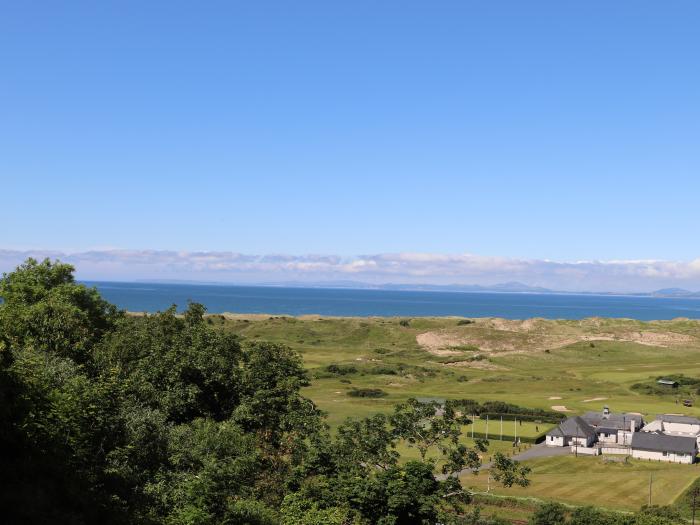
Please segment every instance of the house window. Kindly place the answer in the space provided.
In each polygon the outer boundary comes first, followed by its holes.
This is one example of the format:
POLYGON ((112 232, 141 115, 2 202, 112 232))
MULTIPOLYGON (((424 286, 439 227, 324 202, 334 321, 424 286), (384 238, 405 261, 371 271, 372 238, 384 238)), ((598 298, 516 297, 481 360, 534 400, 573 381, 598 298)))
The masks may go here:
POLYGON ((667 451, 663 451, 662 455, 664 456, 668 456, 668 452, 667 451))

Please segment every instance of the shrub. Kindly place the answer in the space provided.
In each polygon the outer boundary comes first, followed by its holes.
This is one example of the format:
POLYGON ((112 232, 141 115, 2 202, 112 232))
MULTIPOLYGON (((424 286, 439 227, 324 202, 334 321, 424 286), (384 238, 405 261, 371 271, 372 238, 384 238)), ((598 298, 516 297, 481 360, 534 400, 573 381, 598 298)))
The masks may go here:
POLYGON ((465 325, 473 324, 474 322, 473 320, 469 319, 461 319, 463 320, 459 320, 457 323, 458 326, 465 325))
POLYGON ((378 388, 353 388, 346 394, 352 397, 358 397, 377 398, 386 396, 387 394, 386 392, 378 388))
POLYGON ((359 370, 353 365, 331 364, 325 368, 326 372, 337 375, 345 375, 356 374, 359 370))
POLYGON ((410 320, 407 320, 403 319, 399 321, 400 326, 405 327, 409 327, 410 325, 410 320))

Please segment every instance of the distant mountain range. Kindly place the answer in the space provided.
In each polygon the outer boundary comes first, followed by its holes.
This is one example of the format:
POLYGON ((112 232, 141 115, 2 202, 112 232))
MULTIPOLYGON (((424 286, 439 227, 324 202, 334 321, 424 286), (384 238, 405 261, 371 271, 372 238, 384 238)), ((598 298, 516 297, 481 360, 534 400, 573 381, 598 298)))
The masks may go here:
POLYGON ((649 294, 655 297, 672 297, 685 298, 700 298, 700 292, 694 292, 680 288, 666 288, 655 291, 649 294))
MULTIPOLYGON (((695 292, 680 288, 665 288, 650 292, 627 293, 609 292, 576 292, 556 290, 536 286, 532 286, 515 281, 490 285, 475 285, 453 284, 444 285, 428 284, 404 284, 396 283, 374 284, 348 280, 337 280, 335 281, 321 281, 315 282, 293 281, 253 283, 240 283, 236 286, 262 286, 308 288, 333 288, 408 291, 464 292, 482 292, 554 294, 609 295, 620 295, 671 298, 700 298, 700 292, 695 292)), ((171 284, 226 285, 231 286, 233 283, 165 280, 149 280, 150 283, 171 284)))

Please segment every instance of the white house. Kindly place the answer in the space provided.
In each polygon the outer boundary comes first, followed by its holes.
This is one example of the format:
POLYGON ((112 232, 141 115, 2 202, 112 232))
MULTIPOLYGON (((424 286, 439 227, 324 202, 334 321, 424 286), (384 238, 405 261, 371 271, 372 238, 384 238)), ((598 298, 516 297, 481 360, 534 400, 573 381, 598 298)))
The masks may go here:
POLYGON ((642 432, 660 432, 668 435, 686 437, 694 437, 700 447, 700 419, 694 417, 665 414, 663 415, 658 415, 655 420, 651 422, 642 428, 642 432))
POLYGON ((596 432, 588 423, 579 416, 574 416, 567 419, 548 432, 545 438, 545 444, 549 446, 571 446, 576 445, 584 447, 589 447, 596 442, 596 432))
POLYGON ((635 458, 680 463, 693 463, 697 455, 700 441, 700 420, 692 417, 663 415, 645 426, 641 415, 633 414, 612 414, 606 406, 602 413, 590 412, 580 416, 569 417, 546 434, 545 441, 546 446, 578 446, 586 450, 579 449, 579 453, 600 454, 620 454, 631 455, 635 458))
POLYGON ((641 459, 661 461, 690 464, 694 462, 698 451, 697 441, 694 437, 684 436, 669 435, 658 432, 636 432, 632 438, 631 449, 632 457, 641 459))
POLYGON ((638 414, 616 413, 611 413, 606 405, 602 412, 588 412, 581 417, 596 431, 597 437, 597 441, 601 443, 610 443, 624 445, 629 445, 633 434, 641 429, 644 423, 642 416, 638 414))

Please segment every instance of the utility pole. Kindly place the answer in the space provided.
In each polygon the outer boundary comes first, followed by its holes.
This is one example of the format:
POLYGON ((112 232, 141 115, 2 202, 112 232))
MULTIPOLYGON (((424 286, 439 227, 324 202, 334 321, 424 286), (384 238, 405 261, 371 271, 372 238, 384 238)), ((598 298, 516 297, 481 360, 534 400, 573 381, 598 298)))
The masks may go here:
POLYGON ((500 441, 504 440, 503 439, 503 416, 501 416, 500 419, 500 441))
POLYGON ((516 445, 517 443, 517 418, 518 417, 514 418, 514 441, 516 445))
POLYGON ((649 494, 648 505, 651 506, 652 504, 652 491, 653 475, 654 474, 650 473, 649 486, 649 494))
POLYGON ((485 433, 486 437, 486 440, 488 440, 488 433, 489 417, 487 413, 486 418, 486 429, 485 433))
POLYGON ((694 486, 690 493, 692 497, 692 525, 695 525, 695 518, 696 512, 697 498, 700 494, 700 486, 694 486))

